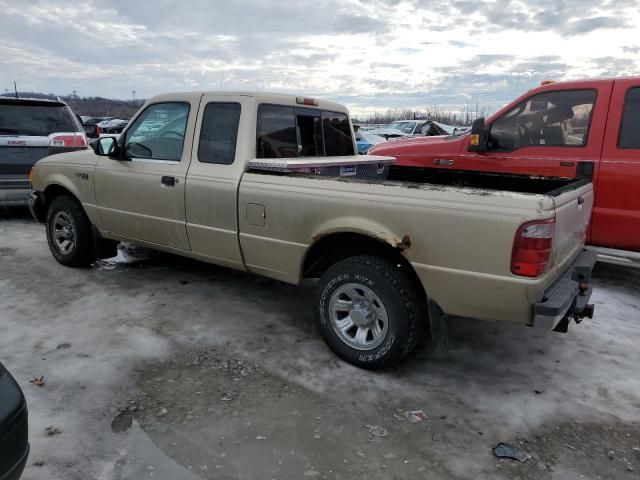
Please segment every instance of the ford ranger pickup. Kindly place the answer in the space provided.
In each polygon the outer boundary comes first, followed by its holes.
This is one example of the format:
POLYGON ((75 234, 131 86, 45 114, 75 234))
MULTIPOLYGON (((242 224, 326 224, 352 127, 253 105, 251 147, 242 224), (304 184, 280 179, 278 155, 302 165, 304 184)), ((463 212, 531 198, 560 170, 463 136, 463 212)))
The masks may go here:
POLYGON ((30 208, 35 218, 45 224, 49 247, 56 261, 71 267, 89 266, 95 259, 114 255, 116 242, 124 241, 296 284, 307 278, 318 279, 314 307, 319 330, 330 348, 346 362, 374 370, 396 364, 412 350, 422 332, 440 332, 449 315, 505 321, 539 328, 565 331, 569 321, 592 315, 590 278, 596 255, 583 248, 593 201, 592 183, 587 179, 552 179, 496 174, 470 176, 462 188, 449 176, 432 170, 418 179, 405 177, 390 157, 357 155, 353 130, 347 109, 336 103, 311 98, 261 93, 195 93, 162 94, 146 102, 119 138, 102 137, 94 150, 54 155, 39 161, 31 172, 30 208))

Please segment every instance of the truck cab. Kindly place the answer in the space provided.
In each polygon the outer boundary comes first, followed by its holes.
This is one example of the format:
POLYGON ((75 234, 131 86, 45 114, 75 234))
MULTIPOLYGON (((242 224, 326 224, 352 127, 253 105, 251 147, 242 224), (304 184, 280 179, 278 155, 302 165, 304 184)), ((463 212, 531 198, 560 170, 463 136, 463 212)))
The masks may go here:
POLYGON ((397 165, 416 168, 434 168, 451 170, 508 173, 519 175, 567 178, 592 177, 595 191, 595 203, 587 240, 590 245, 640 253, 640 196, 636 193, 640 182, 640 78, 624 78, 554 83, 550 82, 529 91, 500 110, 482 124, 483 143, 471 146, 472 133, 457 137, 417 138, 413 140, 384 144, 374 147, 369 153, 380 155, 390 155, 397 158, 397 165))

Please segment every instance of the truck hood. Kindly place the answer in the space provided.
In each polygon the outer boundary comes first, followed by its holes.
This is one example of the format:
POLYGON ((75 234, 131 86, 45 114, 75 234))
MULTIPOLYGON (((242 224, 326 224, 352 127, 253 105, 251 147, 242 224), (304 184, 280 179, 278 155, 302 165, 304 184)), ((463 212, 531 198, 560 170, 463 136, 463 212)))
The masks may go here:
POLYGON ((36 165, 54 165, 58 164, 75 165, 95 166, 95 165, 100 157, 91 149, 82 150, 73 152, 66 152, 48 156, 38 161, 36 165))

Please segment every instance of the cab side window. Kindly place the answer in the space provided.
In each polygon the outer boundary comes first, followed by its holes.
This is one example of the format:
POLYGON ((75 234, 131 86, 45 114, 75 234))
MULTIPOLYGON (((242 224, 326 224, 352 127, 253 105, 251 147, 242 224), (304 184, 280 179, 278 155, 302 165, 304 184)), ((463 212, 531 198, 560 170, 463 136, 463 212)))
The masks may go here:
POLYGON ((490 148, 494 150, 513 150, 524 147, 533 146, 551 146, 584 147, 587 142, 591 115, 596 97, 596 90, 573 90, 569 91, 546 92, 535 95, 521 103, 492 123, 489 136, 490 148))
POLYGON ((210 103, 205 106, 200 133, 198 152, 198 160, 203 163, 212 163, 225 165, 229 165, 233 163, 235 158, 236 144, 241 108, 240 104, 236 102, 228 103, 210 103))
POLYGON ((628 89, 626 96, 623 109, 622 120, 620 128, 618 146, 624 149, 640 149, 640 87, 628 89))
POLYGON ((137 118, 126 134, 125 153, 128 158, 135 159, 161 160, 168 161, 181 161, 186 128, 189 111, 189 104, 178 102, 152 104, 137 118))

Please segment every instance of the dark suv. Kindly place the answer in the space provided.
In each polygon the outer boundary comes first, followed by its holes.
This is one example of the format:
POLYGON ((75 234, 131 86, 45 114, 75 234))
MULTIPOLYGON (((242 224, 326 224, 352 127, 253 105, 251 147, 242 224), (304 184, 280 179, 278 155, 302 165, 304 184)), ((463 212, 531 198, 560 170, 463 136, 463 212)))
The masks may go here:
POLYGON ((64 101, 5 97, 0 97, 0 207, 7 206, 26 205, 29 188, 28 174, 33 165, 40 159, 52 154, 89 148, 87 138, 79 122, 68 105, 64 101))
POLYGON ((29 453, 27 408, 24 396, 19 386, 0 362, 0 480, 18 480, 22 473, 29 453))

